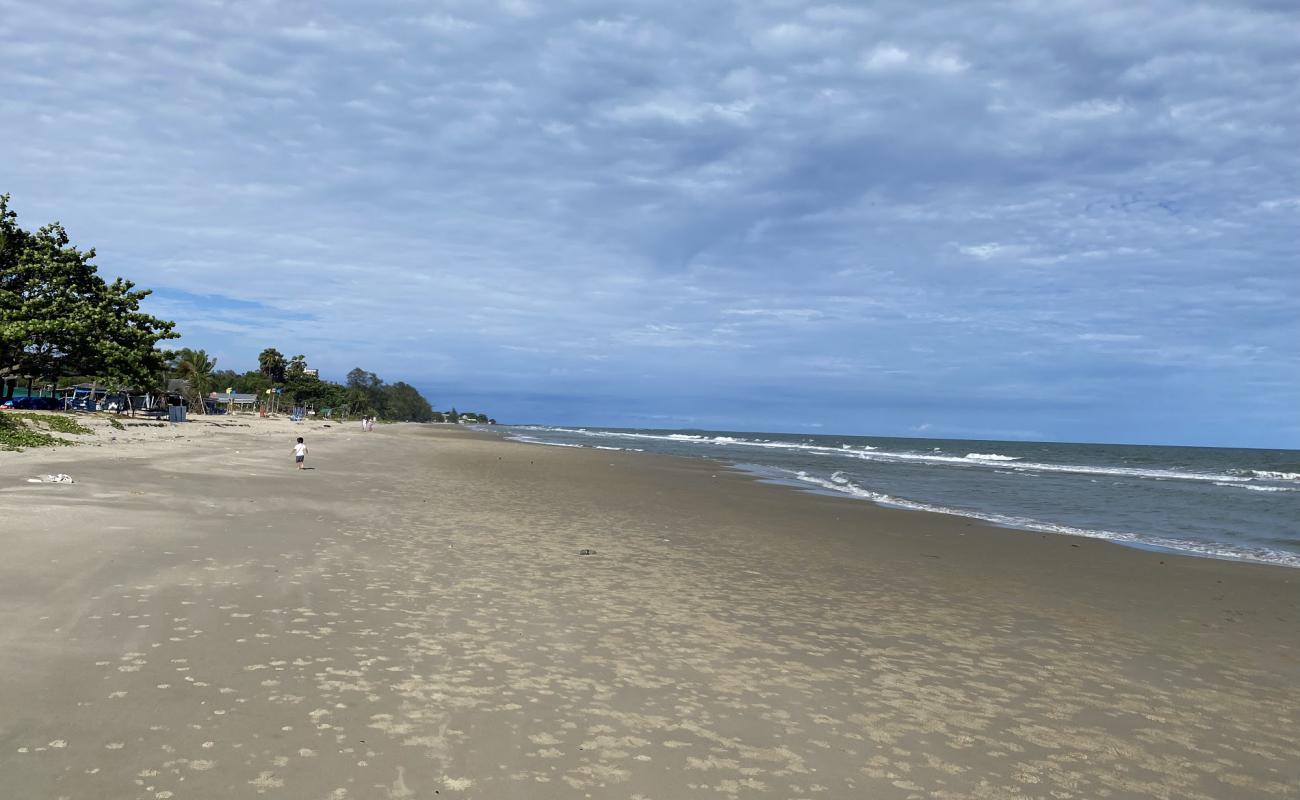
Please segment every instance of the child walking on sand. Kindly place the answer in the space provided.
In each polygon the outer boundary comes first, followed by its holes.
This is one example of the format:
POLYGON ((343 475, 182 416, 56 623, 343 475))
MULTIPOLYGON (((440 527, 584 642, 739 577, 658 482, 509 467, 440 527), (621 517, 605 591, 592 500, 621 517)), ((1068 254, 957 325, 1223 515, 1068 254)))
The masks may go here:
POLYGON ((298 437, 293 449, 297 469, 302 470, 304 466, 305 457, 308 451, 305 445, 303 437, 298 437))

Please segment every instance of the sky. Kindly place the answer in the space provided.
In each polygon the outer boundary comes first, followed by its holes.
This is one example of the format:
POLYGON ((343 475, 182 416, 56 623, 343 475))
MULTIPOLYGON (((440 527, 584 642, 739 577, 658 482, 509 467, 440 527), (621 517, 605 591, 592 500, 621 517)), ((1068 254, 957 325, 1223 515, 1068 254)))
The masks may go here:
POLYGON ((209 350, 221 368, 251 369, 264 346, 303 355, 333 380, 356 366, 418 386, 438 408, 474 409, 508 422, 974 438, 1300 447, 1300 7, 1289 0, 1241 2, 1023 0, 841 4, 779 0, 685 3, 601 0, 118 2, 0 2, 0 185, 25 228, 59 219, 79 245, 96 247, 101 272, 153 289, 149 310, 177 322, 183 345, 209 350))

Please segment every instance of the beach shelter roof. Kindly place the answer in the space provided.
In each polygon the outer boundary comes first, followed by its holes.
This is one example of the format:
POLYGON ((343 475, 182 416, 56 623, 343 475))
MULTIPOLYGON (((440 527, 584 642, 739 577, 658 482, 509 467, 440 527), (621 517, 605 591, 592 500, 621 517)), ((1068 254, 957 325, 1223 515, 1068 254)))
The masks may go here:
POLYGON ((110 393, 110 387, 103 383, 94 384, 90 383, 80 383, 58 388, 57 393, 63 395, 91 394, 92 388, 95 395, 105 395, 110 393))

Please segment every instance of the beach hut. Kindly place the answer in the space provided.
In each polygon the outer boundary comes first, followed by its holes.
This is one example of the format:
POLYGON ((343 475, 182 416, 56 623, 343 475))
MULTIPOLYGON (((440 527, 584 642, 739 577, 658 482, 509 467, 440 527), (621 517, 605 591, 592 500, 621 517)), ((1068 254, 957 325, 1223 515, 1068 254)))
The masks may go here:
POLYGON ((228 413, 235 411, 254 411, 258 404, 258 395, 251 393, 239 393, 231 391, 221 393, 213 392, 209 395, 208 401, 223 404, 228 413))

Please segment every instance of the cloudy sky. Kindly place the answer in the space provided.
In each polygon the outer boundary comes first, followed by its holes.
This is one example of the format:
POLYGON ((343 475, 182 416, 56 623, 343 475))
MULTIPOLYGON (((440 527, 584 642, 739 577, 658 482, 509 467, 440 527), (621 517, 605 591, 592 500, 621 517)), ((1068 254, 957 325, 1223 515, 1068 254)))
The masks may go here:
POLYGON ((1195 4, 1184 0, 826 4, 793 0, 680 3, 602 0, 112 3, 0 1, 0 185, 27 228, 58 218, 78 243, 98 247, 101 270, 156 289, 151 309, 178 322, 186 344, 216 353, 221 367, 250 368, 263 346, 304 354, 330 378, 356 365, 421 387, 438 407, 478 408, 507 421, 992 438, 1300 446, 1300 10, 1289 0, 1195 4))

